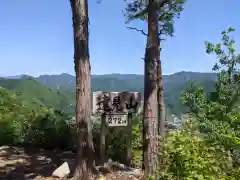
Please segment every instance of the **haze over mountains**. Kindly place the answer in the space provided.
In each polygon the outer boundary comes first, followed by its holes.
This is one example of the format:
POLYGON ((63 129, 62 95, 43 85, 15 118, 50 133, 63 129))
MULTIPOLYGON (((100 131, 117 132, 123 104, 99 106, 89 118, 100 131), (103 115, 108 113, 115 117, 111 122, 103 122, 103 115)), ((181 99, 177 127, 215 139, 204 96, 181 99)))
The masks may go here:
MULTIPOLYGON (((65 73, 58 75, 42 75, 38 77, 34 78, 26 75, 10 76, 0 79, 0 86, 1 86, 13 91, 17 91, 21 90, 21 94, 25 94, 23 98, 34 99, 48 106, 56 106, 56 103, 58 108, 62 108, 66 111, 70 113, 74 113, 74 109, 75 108, 71 107, 75 105, 75 97, 74 93, 75 89, 75 76, 70 75, 65 73)), ((174 114, 179 115, 185 111, 184 107, 180 104, 180 96, 182 92, 189 86, 191 82, 195 81, 201 86, 205 87, 206 91, 210 91, 213 87, 217 77, 217 73, 209 73, 187 72, 182 71, 171 75, 164 75, 163 78, 164 93, 166 105, 169 111, 174 114)), ((92 91, 115 91, 113 92, 120 91, 139 91, 143 94, 144 77, 143 75, 129 74, 107 74, 105 75, 92 75, 92 91)))

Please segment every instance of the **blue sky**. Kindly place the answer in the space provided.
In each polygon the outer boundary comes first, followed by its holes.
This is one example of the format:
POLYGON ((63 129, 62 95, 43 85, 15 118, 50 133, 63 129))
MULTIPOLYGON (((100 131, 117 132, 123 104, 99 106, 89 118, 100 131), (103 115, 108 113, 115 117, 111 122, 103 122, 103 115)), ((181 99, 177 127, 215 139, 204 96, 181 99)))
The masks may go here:
MULTIPOLYGON (((74 74, 73 63, 73 40, 71 10, 68 0, 2 0, 0 8, 0 75, 8 75, 27 74, 35 76, 43 74, 54 74, 67 73, 74 74)), ((206 55, 204 48, 204 40, 216 42, 220 39, 220 31, 230 26, 236 27, 235 37, 236 41, 240 43, 240 25, 239 21, 240 13, 239 9, 240 5, 240 0, 188 0, 182 13, 181 18, 176 20, 175 29, 176 27, 175 37, 169 38, 162 45, 163 49, 161 57, 163 64, 163 74, 169 74, 180 71, 186 71, 209 72, 215 60, 214 56, 206 55)), ((126 26, 122 11, 125 5, 123 0, 105 0, 100 4, 95 3, 98 0, 89 0, 90 30, 90 50, 92 69, 92 74, 125 73, 143 74, 143 60, 145 44, 145 37, 137 32, 126 29, 126 26)), ((145 25, 137 20, 129 25, 140 28, 145 25)))

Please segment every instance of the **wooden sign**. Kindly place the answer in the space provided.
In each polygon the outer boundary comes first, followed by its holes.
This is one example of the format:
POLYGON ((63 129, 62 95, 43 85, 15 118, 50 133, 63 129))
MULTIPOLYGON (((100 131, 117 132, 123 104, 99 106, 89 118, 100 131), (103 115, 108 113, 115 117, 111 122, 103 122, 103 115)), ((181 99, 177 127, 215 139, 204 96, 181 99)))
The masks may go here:
POLYGON ((92 100, 92 116, 101 116, 100 142, 100 155, 102 163, 104 163, 106 158, 105 159, 106 147, 106 139, 107 127, 126 127, 127 132, 128 136, 127 141, 127 158, 126 156, 127 164, 130 166, 132 158, 132 114, 137 113, 141 105, 141 94, 138 92, 103 92, 99 91, 93 93, 92 100))
POLYGON ((138 110, 140 106, 141 100, 141 96, 140 92, 103 92, 99 91, 93 93, 92 109, 92 113, 95 114, 101 114, 105 113, 110 114, 121 113, 119 114, 132 113, 136 113, 138 110))

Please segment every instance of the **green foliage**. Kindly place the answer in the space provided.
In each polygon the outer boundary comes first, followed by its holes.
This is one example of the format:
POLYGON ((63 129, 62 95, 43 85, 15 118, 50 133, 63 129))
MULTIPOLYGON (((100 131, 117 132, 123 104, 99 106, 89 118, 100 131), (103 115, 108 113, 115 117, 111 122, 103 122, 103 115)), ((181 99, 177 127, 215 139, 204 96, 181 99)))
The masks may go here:
MULTIPOLYGON (((12 92, 4 88, 0 88, 0 145, 30 145, 35 147, 51 149, 59 148, 62 149, 70 149, 74 150, 75 144, 75 120, 71 119, 61 111, 56 110, 45 106, 33 106, 30 97, 28 97, 30 101, 24 100, 22 94, 17 95, 15 92, 12 92)), ((107 139, 108 149, 107 156, 117 161, 125 162, 127 149, 126 148, 126 141, 127 137, 125 128, 115 128, 109 130, 107 139)), ((141 166, 141 148, 142 140, 140 135, 141 133, 141 126, 139 117, 134 117, 133 122, 133 152, 134 158, 133 163, 137 166, 141 166)), ((97 121, 93 121, 93 135, 96 152, 99 153, 100 123, 97 121)))
POLYGON ((142 119, 138 116, 133 119, 132 137, 132 141, 133 155, 133 160, 132 164, 137 167, 141 168, 142 164, 142 146, 143 142, 142 133, 142 119))
POLYGON ((53 113, 51 109, 46 112, 41 112, 43 113, 33 115, 31 119, 26 123, 24 129, 23 129, 25 133, 24 136, 24 140, 25 144, 29 144, 32 145, 46 148, 50 148, 52 149, 56 147, 61 148, 61 149, 68 148, 73 145, 73 141, 71 137, 72 135, 70 127, 67 123, 67 119, 63 119, 63 117, 60 117, 53 113))
POLYGON ((199 133, 198 128, 198 123, 192 120, 188 120, 182 130, 169 133, 165 138, 160 149, 159 158, 160 162, 158 178, 162 179, 171 180, 176 180, 180 179, 184 180, 193 179, 202 180, 221 179, 225 174, 224 169, 226 166, 226 162, 224 158, 223 153, 217 152, 214 147, 210 147, 205 140, 203 136, 199 133))
MULTIPOLYGON (((216 152, 218 156, 225 158, 226 165, 220 169, 223 171, 214 174, 221 175, 212 179, 239 179, 239 171, 240 165, 239 160, 240 135, 239 131, 240 127, 240 120, 239 107, 240 103, 239 98, 239 91, 240 85, 238 68, 240 56, 236 51, 235 46, 235 41, 230 37, 230 33, 234 32, 234 29, 230 27, 226 30, 222 32, 222 38, 220 43, 215 44, 205 41, 206 51, 208 54, 215 53, 219 61, 214 65, 213 70, 219 72, 218 79, 215 85, 215 90, 208 95, 205 92, 202 88, 195 86, 190 86, 182 96, 183 103, 188 106, 199 122, 199 129, 202 137, 204 137, 205 147, 209 149, 212 148, 216 152)), ((222 162, 218 159, 219 162, 222 162)))
POLYGON ((203 131, 211 134, 212 139, 216 139, 223 144, 229 148, 233 145, 239 143, 239 138, 236 131, 239 127, 238 118, 240 113, 236 111, 237 105, 239 105, 239 93, 240 83, 237 78, 239 74, 237 71, 236 67, 239 63, 239 59, 240 55, 236 53, 234 46, 235 41, 227 35, 235 30, 231 27, 221 33, 223 36, 221 40, 222 42, 215 45, 209 42, 205 42, 206 48, 206 53, 212 53, 214 52, 219 60, 219 62, 214 65, 214 70, 218 71, 220 70, 218 81, 216 85, 215 91, 210 94, 210 99, 206 99, 204 96, 205 92, 200 89, 190 87, 191 91, 187 91, 183 97, 185 105, 191 108, 193 113, 197 116, 199 116, 200 112, 205 112, 204 116, 201 116, 202 126, 203 131), (193 102, 193 99, 198 101, 197 103, 193 102), (200 90, 202 92, 199 94, 200 90))
POLYGON ((206 50, 206 51, 208 54, 215 53, 217 57, 219 60, 219 62, 214 65, 213 70, 220 70, 220 68, 226 68, 227 73, 234 73, 232 72, 236 71, 236 65, 240 63, 240 58, 239 54, 236 53, 235 44, 235 40, 231 38, 229 34, 235 31, 236 30, 231 27, 228 28, 228 29, 221 32, 222 36, 221 42, 220 42, 215 45, 212 43, 207 41, 205 42, 206 50))
MULTIPOLYGON (((181 11, 183 11, 183 5, 185 1, 186 0, 171 0, 169 4, 169 2, 164 4, 164 6, 159 8, 158 13, 158 17, 159 35, 162 36, 173 36, 174 32, 174 22, 175 18, 179 18, 180 16, 181 11)), ((127 22, 134 20, 139 19, 143 21, 147 21, 148 15, 147 8, 148 8, 144 1, 136 0, 129 0, 131 1, 127 2, 127 6, 125 11, 125 15, 127 19, 127 22)))
POLYGON ((67 116, 62 115, 58 113, 52 109, 48 109, 45 107, 32 106, 32 103, 27 104, 27 101, 22 102, 22 96, 18 96, 15 92, 11 92, 4 88, 0 88, 0 145, 11 144, 29 144, 42 147, 49 148, 60 147, 67 148, 71 142, 68 138, 71 134, 69 126, 66 124, 67 116))
POLYGON ((185 90, 185 93, 183 93, 181 99, 182 99, 182 103, 189 107, 190 111, 191 112, 198 116, 203 116, 203 113, 205 113, 206 105, 208 105, 204 102, 206 102, 206 94, 203 88, 199 88, 197 84, 193 83, 189 85, 191 86, 185 90))

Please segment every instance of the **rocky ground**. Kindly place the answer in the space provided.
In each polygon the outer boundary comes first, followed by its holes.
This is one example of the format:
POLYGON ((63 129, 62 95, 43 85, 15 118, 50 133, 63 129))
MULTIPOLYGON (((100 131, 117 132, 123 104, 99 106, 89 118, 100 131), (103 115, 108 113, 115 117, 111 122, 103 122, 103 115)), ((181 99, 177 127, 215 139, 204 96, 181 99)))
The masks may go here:
MULTIPOLYGON (((74 155, 72 152, 63 152, 59 150, 52 151, 40 150, 32 148, 24 148, 18 147, 2 146, 0 149, 0 180, 28 180, 32 179, 41 180, 48 179, 46 180, 57 179, 61 179, 52 176, 53 172, 60 166, 65 162, 73 161, 74 155)), ((104 168, 106 170, 104 176, 106 180, 138 180, 142 179, 142 172, 138 169, 128 168, 121 164, 115 163, 110 161, 103 166, 98 166, 101 172, 104 168)))

